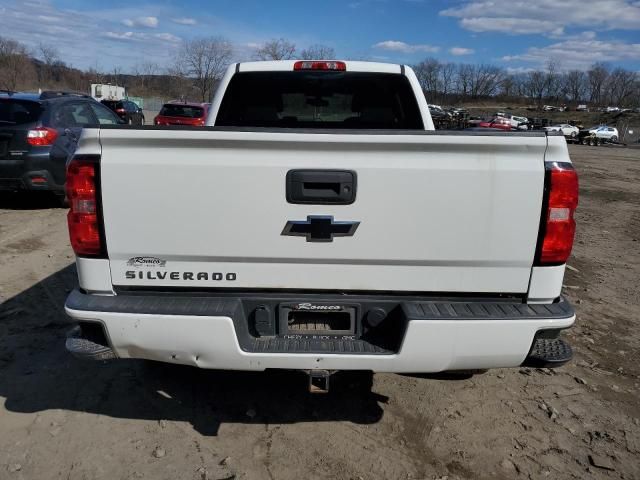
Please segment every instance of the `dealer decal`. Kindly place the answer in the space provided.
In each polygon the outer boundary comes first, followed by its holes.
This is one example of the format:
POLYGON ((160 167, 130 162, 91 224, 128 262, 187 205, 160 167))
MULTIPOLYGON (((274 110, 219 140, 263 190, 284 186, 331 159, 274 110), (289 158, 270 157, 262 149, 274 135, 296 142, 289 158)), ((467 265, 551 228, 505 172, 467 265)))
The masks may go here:
POLYGON ((128 260, 127 263, 128 266, 139 267, 165 267, 167 261, 156 257, 146 256, 140 256, 138 257, 133 257, 128 260))

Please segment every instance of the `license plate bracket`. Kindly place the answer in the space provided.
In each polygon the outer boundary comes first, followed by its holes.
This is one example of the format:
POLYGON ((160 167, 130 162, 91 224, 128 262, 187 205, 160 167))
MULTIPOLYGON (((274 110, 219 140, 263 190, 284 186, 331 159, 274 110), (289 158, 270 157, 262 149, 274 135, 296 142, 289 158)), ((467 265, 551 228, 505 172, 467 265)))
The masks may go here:
POLYGON ((352 336, 356 334, 356 321, 357 307, 353 305, 346 305, 322 303, 311 303, 305 302, 283 304, 279 305, 279 331, 281 335, 290 336, 315 337, 322 337, 329 336, 333 337, 352 336))

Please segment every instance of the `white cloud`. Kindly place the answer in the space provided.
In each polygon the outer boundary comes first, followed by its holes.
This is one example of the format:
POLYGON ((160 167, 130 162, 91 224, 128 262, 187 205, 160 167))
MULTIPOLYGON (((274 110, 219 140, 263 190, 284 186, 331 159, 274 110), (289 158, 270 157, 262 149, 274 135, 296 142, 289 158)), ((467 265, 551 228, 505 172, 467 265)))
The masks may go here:
POLYGON ((516 18, 502 17, 498 18, 486 17, 475 17, 471 18, 465 18, 461 19, 460 24, 463 28, 476 32, 485 32, 490 31, 503 33, 513 35, 531 34, 542 33, 556 35, 561 35, 564 31, 563 26, 551 21, 521 18, 516 18))
POLYGON ((182 17, 180 18, 172 18, 171 21, 177 24, 184 25, 196 25, 197 21, 195 19, 187 17, 182 17))
POLYGON ((506 69, 507 73, 512 74, 521 74, 528 73, 534 71, 538 70, 537 69, 532 67, 507 67, 506 69))
POLYGON ((491 31, 514 34, 533 34, 538 33, 553 36, 561 35, 566 27, 594 28, 607 30, 612 29, 621 29, 638 30, 640 26, 640 3, 636 0, 601 0, 595 1, 573 0, 465 0, 462 6, 449 8, 441 11, 440 15, 459 18, 461 27, 476 32, 487 32, 491 31))
POLYGON ((143 17, 138 17, 134 19, 127 18, 121 21, 126 27, 137 27, 154 28, 158 28, 159 21, 157 17, 153 16, 141 16, 143 17))
POLYGON ((105 37, 116 40, 131 41, 140 40, 145 38, 144 34, 135 33, 130 31, 120 33, 116 32, 108 31, 104 33, 105 37))
POLYGON ((455 56, 471 55, 471 54, 475 53, 475 50, 470 48, 458 47, 453 47, 449 49, 449 53, 455 56))
MULTIPOLYGON (((99 70, 110 70, 115 64, 126 71, 133 68, 146 58, 151 58, 160 65, 168 65, 172 61, 181 40, 170 27, 179 28, 170 22, 165 22, 168 29, 136 28, 137 22, 131 27, 123 26, 122 19, 129 19, 133 22, 148 17, 151 12, 148 7, 133 7, 107 10, 71 10, 58 7, 50 0, 41 0, 35 5, 30 0, 10 2, 0 0, 0 18, 2 22, 1 36, 17 40, 35 52, 40 43, 54 46, 59 52, 61 58, 65 63, 80 68, 95 68, 99 70), (34 19, 38 20, 37 28, 34 28, 34 19)), ((153 13, 156 21, 161 18, 180 18, 180 12, 167 7, 158 7, 153 13)), ((154 20, 143 20, 149 25, 156 24, 154 20)), ((163 22, 158 21, 157 25, 165 26, 163 22)), ((198 19, 201 24, 205 23, 204 19, 198 19)))
POLYGON ((404 42, 400 41, 391 40, 387 40, 375 44, 373 47, 374 48, 391 51, 405 53, 414 53, 418 52, 427 53, 434 53, 439 51, 440 47, 424 44, 408 44, 404 42))
POLYGON ((552 44, 545 47, 532 47, 522 54, 505 56, 501 59, 508 62, 519 61, 542 65, 552 61, 556 63, 557 67, 562 70, 579 69, 585 69, 595 62, 640 61, 640 43, 631 44, 618 41, 604 41, 577 36, 573 38, 552 44))
POLYGON ((177 44, 183 40, 179 37, 170 33, 162 33, 150 34, 139 32, 134 32, 130 31, 124 32, 118 32, 108 31, 103 34, 104 37, 121 41, 149 41, 155 39, 177 44))
POLYGON ((183 40, 179 37, 175 35, 168 33, 157 33, 159 34, 154 34, 154 37, 158 39, 173 43, 178 43, 182 41, 183 40))

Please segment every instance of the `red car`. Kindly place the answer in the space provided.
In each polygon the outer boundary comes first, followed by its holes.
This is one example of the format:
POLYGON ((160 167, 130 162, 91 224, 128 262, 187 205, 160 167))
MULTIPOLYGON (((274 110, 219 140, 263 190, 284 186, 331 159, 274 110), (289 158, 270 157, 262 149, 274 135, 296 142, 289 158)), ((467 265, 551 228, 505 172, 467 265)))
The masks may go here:
POLYGON ((490 120, 484 121, 478 124, 478 127, 485 128, 491 128, 503 130, 508 131, 512 131, 512 125, 510 120, 502 117, 496 117, 490 120))
POLYGON ((204 126, 206 122, 210 103, 165 103, 161 110, 154 120, 154 125, 175 125, 198 126, 204 126))

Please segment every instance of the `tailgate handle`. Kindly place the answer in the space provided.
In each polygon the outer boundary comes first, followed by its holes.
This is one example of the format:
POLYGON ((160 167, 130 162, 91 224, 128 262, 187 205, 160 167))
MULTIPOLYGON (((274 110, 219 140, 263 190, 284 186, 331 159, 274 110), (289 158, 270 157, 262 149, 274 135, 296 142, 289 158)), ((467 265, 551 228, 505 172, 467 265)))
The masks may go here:
POLYGON ((323 204, 346 205, 351 204, 355 201, 356 193, 356 172, 347 170, 291 170, 287 173, 286 182, 286 201, 293 204, 323 204))

